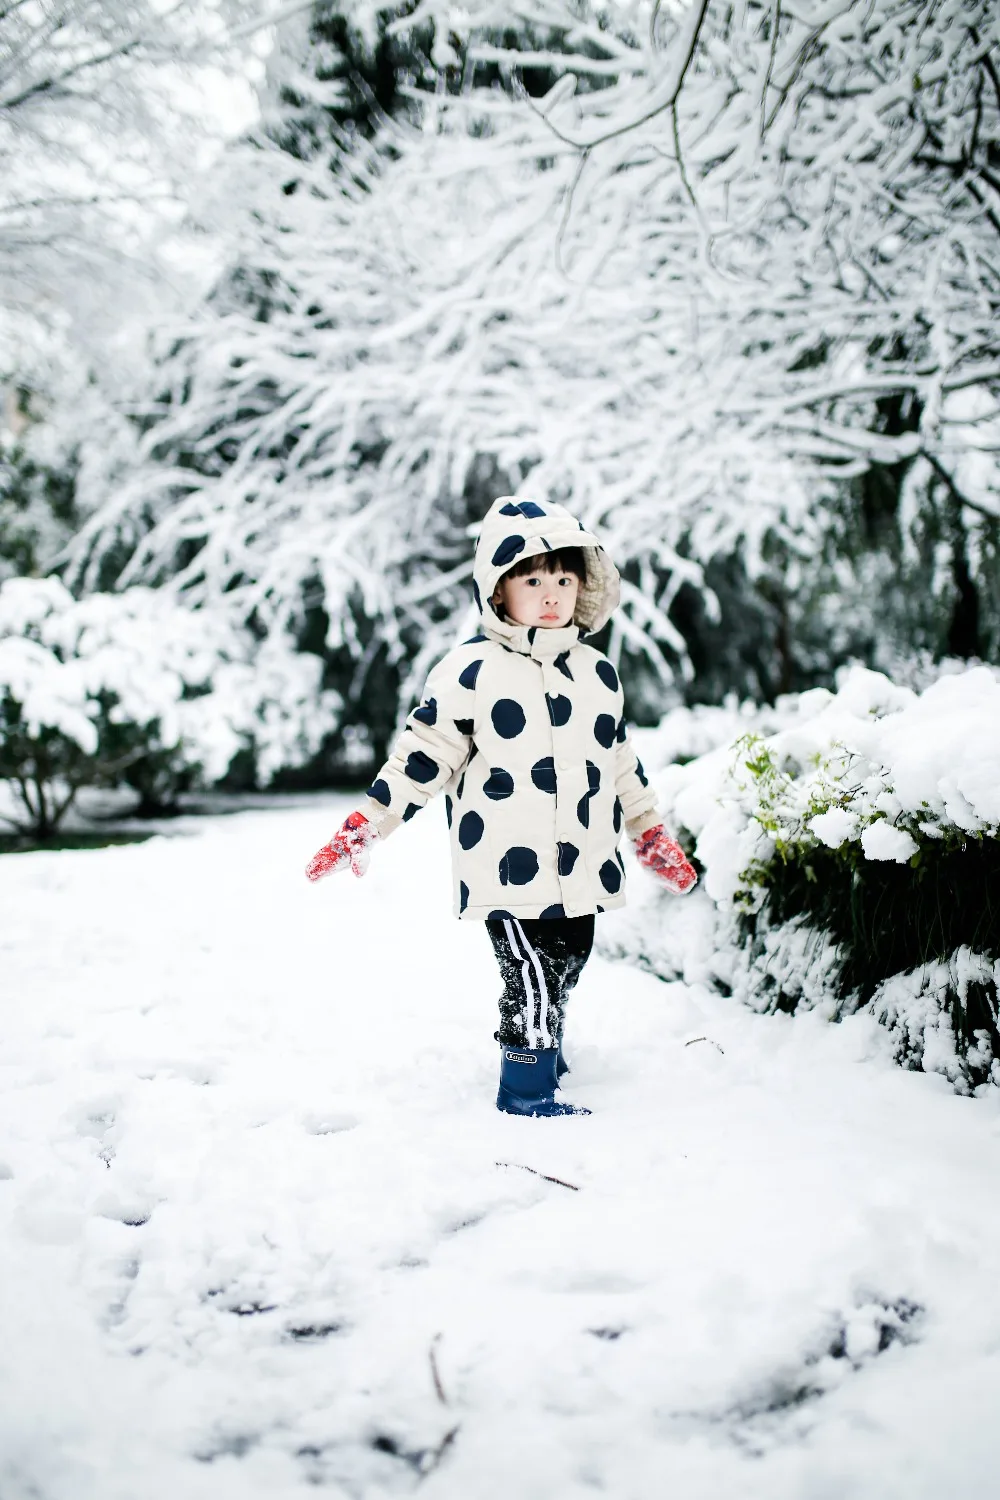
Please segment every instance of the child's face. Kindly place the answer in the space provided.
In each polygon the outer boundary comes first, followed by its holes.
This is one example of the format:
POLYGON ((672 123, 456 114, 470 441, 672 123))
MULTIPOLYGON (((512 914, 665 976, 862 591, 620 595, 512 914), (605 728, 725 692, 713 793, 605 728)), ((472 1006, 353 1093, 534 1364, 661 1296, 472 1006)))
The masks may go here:
POLYGON ((575 574, 563 571, 547 572, 541 564, 538 569, 528 574, 501 578, 492 597, 493 604, 502 604, 508 618, 518 625, 548 628, 561 628, 571 623, 577 602, 579 581, 575 574))

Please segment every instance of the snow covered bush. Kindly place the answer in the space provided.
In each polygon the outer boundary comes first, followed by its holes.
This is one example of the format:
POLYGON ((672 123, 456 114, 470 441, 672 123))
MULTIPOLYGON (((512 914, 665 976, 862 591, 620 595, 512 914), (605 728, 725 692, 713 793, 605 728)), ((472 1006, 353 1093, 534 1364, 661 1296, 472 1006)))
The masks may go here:
POLYGON ((257 781, 266 784, 283 768, 299 765, 316 753, 323 739, 336 725, 339 699, 321 687, 322 662, 271 637, 261 645, 217 616, 181 608, 165 594, 139 587, 120 595, 94 594, 77 601, 56 578, 14 578, 0 586, 0 776, 11 785, 29 829, 42 838, 53 832, 83 785, 129 784, 138 794, 140 812, 164 810, 189 786, 219 782, 241 750, 251 757, 257 781))
MULTIPOLYGON (((985 666, 939 676, 920 693, 858 667, 843 676, 836 694, 820 689, 785 700, 764 714, 781 722, 763 729, 735 724, 718 746, 686 764, 667 765, 658 778, 669 821, 679 830, 704 868, 704 887, 716 910, 714 973, 757 1009, 793 1011, 803 1005, 822 1007, 833 1019, 865 1005, 890 1028, 901 1063, 942 1072, 963 1090, 1000 1075, 997 981, 1000 977, 1000 673, 985 666)), ((667 726, 657 733, 669 744, 667 726)), ((655 750, 657 732, 646 741, 655 750)))

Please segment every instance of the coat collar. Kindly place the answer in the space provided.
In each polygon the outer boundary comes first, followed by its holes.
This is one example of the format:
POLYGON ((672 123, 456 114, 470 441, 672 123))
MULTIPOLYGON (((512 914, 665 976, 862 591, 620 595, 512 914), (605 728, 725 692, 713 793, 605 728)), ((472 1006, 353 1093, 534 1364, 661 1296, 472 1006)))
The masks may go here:
POLYGON ((482 625, 483 634, 489 639, 495 641, 511 650, 538 660, 549 660, 577 645, 580 633, 576 624, 556 629, 524 626, 500 620, 495 614, 491 607, 487 606, 482 625))

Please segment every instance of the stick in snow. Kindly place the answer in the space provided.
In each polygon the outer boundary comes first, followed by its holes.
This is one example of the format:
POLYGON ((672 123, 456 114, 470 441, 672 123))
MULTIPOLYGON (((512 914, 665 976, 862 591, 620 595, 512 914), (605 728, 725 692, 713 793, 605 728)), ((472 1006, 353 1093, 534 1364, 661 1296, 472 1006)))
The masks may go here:
POLYGON ((524 1170, 538 1176, 542 1179, 564 1187, 573 1191, 580 1191, 579 1187, 560 1178, 543 1173, 531 1167, 521 1164, 498 1161, 494 1164, 500 1167, 515 1167, 520 1170, 524 1170))
POLYGON ((448 1406, 448 1399, 443 1387, 436 1358, 436 1347, 442 1336, 440 1332, 435 1335, 429 1350, 429 1359, 435 1392, 441 1404, 448 1406))
POLYGON ((685 1042, 683 1046, 688 1047, 698 1042, 707 1042, 714 1046, 724 1055, 724 1049, 716 1042, 712 1039, 704 1036, 700 1036, 691 1039, 685 1042))

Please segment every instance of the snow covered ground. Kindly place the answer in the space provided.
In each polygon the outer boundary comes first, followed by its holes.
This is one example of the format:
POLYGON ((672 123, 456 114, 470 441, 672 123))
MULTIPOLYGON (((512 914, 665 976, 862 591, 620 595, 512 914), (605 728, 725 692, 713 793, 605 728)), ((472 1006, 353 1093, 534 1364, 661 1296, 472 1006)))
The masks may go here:
POLYGON ((484 1500, 644 1500, 665 1494, 683 1500, 939 1500, 999 1493, 995 1424, 1000 1394, 1000 1098, 956 1098, 942 1079, 896 1070, 873 1022, 758 1016, 712 994, 594 959, 570 1008, 571 1095, 593 1107, 592 1117, 532 1122, 495 1112, 494 961, 482 929, 451 919, 442 810, 436 806, 377 851, 369 876, 306 885, 301 868, 350 805, 329 796, 289 808, 208 819, 142 845, 0 858, 3 1033, 0 1118, 0 1493, 4 1500, 281 1500, 320 1492, 355 1499, 394 1494, 484 1500))

